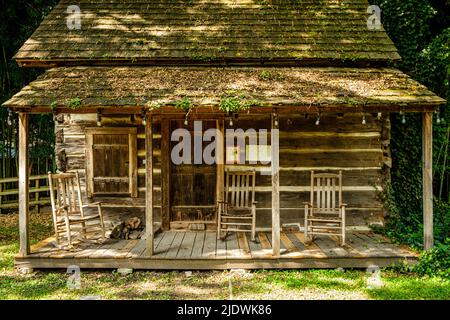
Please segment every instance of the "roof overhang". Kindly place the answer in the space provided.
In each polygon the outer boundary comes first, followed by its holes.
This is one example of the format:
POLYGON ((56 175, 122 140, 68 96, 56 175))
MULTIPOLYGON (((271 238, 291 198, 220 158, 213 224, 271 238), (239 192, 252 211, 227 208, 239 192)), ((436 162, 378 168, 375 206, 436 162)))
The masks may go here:
POLYGON ((38 113, 60 112, 69 113, 91 113, 101 109, 105 112, 126 114, 142 112, 143 108, 151 109, 154 113, 177 113, 184 112, 175 106, 184 99, 188 99, 198 113, 224 113, 218 108, 225 99, 235 98, 250 105, 249 112, 261 113, 270 112, 274 107, 281 113, 346 112, 420 112, 433 111, 446 102, 425 87, 398 70, 390 68, 318 68, 246 68, 140 67, 60 67, 48 70, 3 105, 15 111, 38 113))

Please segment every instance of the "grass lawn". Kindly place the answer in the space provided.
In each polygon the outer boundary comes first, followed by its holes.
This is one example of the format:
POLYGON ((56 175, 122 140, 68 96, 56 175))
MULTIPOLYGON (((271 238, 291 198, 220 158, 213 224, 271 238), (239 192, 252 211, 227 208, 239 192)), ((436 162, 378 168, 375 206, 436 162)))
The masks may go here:
MULTIPOLYGON (((30 275, 20 275, 14 271, 14 256, 18 250, 18 215, 0 215, 0 299, 78 299, 88 296, 99 296, 104 299, 275 299, 444 299, 450 299, 450 281, 441 278, 419 277, 414 274, 400 274, 390 270, 381 270, 381 280, 376 287, 368 285, 372 283, 369 274, 363 270, 307 270, 236 272, 222 271, 194 272, 189 277, 183 272, 161 272, 137 271, 124 277, 113 271, 81 271, 81 289, 75 290, 67 288, 68 275, 63 271, 37 271, 30 275)), ((49 236, 52 232, 52 227, 50 214, 40 214, 32 213, 30 233, 34 243, 49 236)))

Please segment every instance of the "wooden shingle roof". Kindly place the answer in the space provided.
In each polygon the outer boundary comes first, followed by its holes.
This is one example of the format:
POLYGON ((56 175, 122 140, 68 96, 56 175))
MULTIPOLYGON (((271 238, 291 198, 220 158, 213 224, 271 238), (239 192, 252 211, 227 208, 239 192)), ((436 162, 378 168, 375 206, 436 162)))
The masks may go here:
POLYGON ((298 65, 309 62, 340 61, 383 62, 400 59, 394 45, 384 30, 369 30, 367 23, 369 15, 367 11, 369 5, 367 0, 77 0, 62 0, 52 11, 14 57, 24 66, 51 66, 73 64, 100 64, 167 63, 178 64, 243 63, 287 63, 298 65), (81 12, 81 30, 69 30, 67 26, 67 7, 74 4, 79 5, 81 12))
POLYGON ((237 67, 231 68, 191 67, 58 67, 47 71, 4 104, 4 106, 17 110, 21 109, 38 112, 48 112, 55 108, 59 111, 76 112, 91 112, 97 108, 107 108, 113 112, 127 113, 137 111, 145 107, 161 109, 166 111, 183 99, 189 99, 194 107, 217 109, 223 98, 236 97, 250 102, 255 110, 269 110, 274 107, 290 107, 291 111, 305 112, 322 108, 337 109, 353 112, 365 111, 417 111, 430 110, 446 102, 420 84, 398 70, 389 68, 262 68, 237 67))

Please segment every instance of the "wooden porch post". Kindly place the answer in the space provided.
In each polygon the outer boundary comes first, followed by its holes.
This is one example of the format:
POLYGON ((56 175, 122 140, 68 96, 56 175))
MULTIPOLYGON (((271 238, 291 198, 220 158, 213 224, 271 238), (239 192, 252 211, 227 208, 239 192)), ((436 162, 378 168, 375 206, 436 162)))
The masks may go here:
POLYGON ((275 123, 275 118, 272 114, 271 125, 271 158, 272 180, 272 238, 273 256, 276 257, 280 256, 280 206, 279 183, 279 131, 275 123))
POLYGON ((29 117, 27 113, 20 112, 19 115, 19 156, 19 186, 18 184, 19 192, 19 233, 20 239, 19 256, 24 257, 30 253, 29 232, 29 179, 28 156, 28 139, 29 117))
POLYGON ((224 155, 224 142, 225 138, 224 127, 224 121, 225 120, 221 119, 216 121, 217 131, 218 131, 216 144, 217 142, 216 155, 217 153, 216 162, 217 173, 216 182, 216 197, 217 201, 223 201, 224 177, 224 173, 225 169, 224 168, 225 164, 224 155))
POLYGON ((161 208, 162 230, 170 230, 170 160, 170 121, 166 118, 162 118, 161 121, 161 202, 162 206, 161 208))
POLYGON ((154 252, 154 247, 153 208, 153 142, 152 119, 152 114, 148 113, 146 116, 145 134, 146 148, 145 146, 146 154, 146 219, 146 252, 148 256, 152 256, 154 252))
POLYGON ((422 117, 422 136, 423 170, 423 214, 424 236, 424 249, 426 250, 433 247, 433 189, 432 182, 433 184, 432 171, 432 124, 433 114, 430 112, 425 112, 422 117))

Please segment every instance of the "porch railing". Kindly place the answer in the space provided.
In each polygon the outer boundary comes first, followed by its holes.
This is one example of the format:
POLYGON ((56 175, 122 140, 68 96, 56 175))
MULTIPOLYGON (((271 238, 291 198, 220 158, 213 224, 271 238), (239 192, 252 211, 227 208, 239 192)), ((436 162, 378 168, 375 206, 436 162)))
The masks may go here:
MULTIPOLYGON (((30 176, 30 186, 29 190, 30 200, 30 207, 34 207, 37 212, 39 212, 41 206, 50 204, 50 198, 48 182, 48 175, 37 175, 35 176, 30 176)), ((18 180, 17 176, 12 178, 4 178, 0 179, 0 213, 6 209, 11 209, 18 208, 18 196, 19 192, 18 185, 18 180)))

